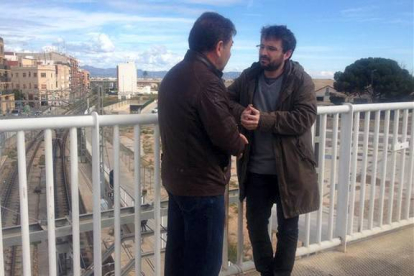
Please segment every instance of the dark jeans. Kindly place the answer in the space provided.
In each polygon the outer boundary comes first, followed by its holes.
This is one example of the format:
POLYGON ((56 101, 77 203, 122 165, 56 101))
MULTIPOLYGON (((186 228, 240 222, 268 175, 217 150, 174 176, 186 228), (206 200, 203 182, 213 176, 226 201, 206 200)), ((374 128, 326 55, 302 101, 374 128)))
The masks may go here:
POLYGON ((271 175, 262 175, 249 173, 246 188, 246 208, 247 226, 253 250, 253 254, 256 270, 260 272, 262 276, 287 276, 291 275, 295 259, 298 237, 298 224, 299 216, 288 219, 284 218, 278 186, 277 176, 271 175), (269 217, 271 216, 271 208, 275 202, 277 205, 277 216, 278 222, 277 245, 276 252, 274 256, 271 241, 268 232, 269 217))
POLYGON ((224 223, 224 196, 193 197, 177 196, 169 194, 167 243, 165 257, 165 276, 217 276, 221 270, 224 223))

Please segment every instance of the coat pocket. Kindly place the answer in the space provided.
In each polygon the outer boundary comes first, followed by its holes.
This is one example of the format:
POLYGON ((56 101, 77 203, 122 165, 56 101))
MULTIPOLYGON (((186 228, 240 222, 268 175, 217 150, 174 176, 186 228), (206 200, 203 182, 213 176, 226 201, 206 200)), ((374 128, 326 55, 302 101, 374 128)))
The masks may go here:
POLYGON ((310 162, 315 168, 317 165, 317 164, 314 158, 313 151, 307 147, 303 144, 299 137, 296 137, 296 147, 295 147, 300 157, 303 161, 307 161, 310 162))

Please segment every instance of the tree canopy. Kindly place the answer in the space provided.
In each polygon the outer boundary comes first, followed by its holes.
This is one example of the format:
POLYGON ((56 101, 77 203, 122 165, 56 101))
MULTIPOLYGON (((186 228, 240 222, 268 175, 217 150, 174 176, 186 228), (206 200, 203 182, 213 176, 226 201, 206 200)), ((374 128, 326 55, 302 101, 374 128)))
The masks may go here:
POLYGON ((21 90, 15 89, 11 92, 13 92, 15 100, 24 100, 25 98, 25 96, 21 90))
POLYGON ((401 68, 396 61, 390 59, 380 58, 374 58, 370 57, 361 59, 346 67, 344 72, 336 72, 334 75, 334 87, 337 91, 344 92, 348 94, 355 94, 360 95, 365 94, 369 94, 373 102, 387 102, 408 100, 410 94, 414 92, 414 77, 406 70, 401 68))

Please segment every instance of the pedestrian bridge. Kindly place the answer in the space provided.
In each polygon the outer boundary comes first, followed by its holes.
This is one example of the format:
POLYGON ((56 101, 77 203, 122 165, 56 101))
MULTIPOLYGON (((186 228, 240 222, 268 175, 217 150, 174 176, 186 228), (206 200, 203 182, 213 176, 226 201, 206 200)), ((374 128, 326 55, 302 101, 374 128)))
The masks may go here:
MULTIPOLYGON (((18 182, 20 209, 19 213, 20 225, 3 228, 0 232, 0 264, 9 263, 9 253, 5 254, 3 249, 17 245, 21 246, 21 254, 16 256, 22 264, 21 275, 39 275, 38 270, 41 266, 50 275, 140 275, 163 275, 163 255, 166 237, 166 206, 160 176, 160 141, 156 114, 128 115, 100 115, 94 113, 83 116, 74 116, 0 120, 0 132, 14 132, 17 150, 18 182), (28 133, 33 131, 43 131, 40 139, 44 140, 45 153, 46 219, 35 223, 29 219, 29 203, 32 194, 28 187, 26 149, 29 142, 28 133), (55 211, 60 202, 54 196, 54 173, 52 143, 54 130, 69 130, 67 152, 71 209, 69 215, 57 219, 55 211), (91 185, 90 212, 80 212, 80 201, 89 201, 78 196, 82 185, 78 149, 83 142, 91 155, 91 185), (141 141, 142 129, 149 125, 153 126, 153 176, 150 187, 143 187, 141 154, 144 148, 141 141), (130 174, 134 184, 132 189, 124 186, 125 168, 121 156, 120 131, 126 126, 133 127, 133 167, 130 174), (112 159, 113 177, 113 187, 108 187, 108 177, 104 174, 101 135, 103 129, 112 130, 110 155, 112 159), (47 244, 44 262, 35 262, 33 246, 47 244), (146 204, 142 203, 143 193, 149 193, 146 204), (90 234, 89 245, 84 242, 86 232, 90 234), (85 264, 85 258, 90 254, 90 265, 85 264)), ((318 211, 300 217, 300 234, 297 252, 298 261, 293 275, 412 275, 414 213, 413 209, 414 133, 414 102, 402 103, 350 105, 319 107, 317 121, 312 129, 320 192, 322 200, 318 211), (384 264, 388 264, 386 270, 378 271, 384 264)), ((245 231, 244 205, 237 200, 237 190, 231 189, 227 192, 229 222, 226 226, 223 260, 222 275, 255 275, 245 231)), ((4 267, 0 266, 0 275, 14 275, 4 267)), ((271 221, 268 233, 274 237, 275 222, 271 221)))

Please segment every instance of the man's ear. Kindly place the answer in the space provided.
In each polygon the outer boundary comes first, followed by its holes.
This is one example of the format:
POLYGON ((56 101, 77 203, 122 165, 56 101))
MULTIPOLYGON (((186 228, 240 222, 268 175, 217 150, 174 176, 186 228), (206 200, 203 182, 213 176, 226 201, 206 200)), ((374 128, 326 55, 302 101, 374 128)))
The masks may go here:
POLYGON ((222 51, 224 46, 224 42, 223 41, 219 41, 216 45, 216 53, 218 57, 221 57, 222 51))
POLYGON ((285 61, 289 59, 292 55, 292 50, 288 50, 285 54, 284 52, 284 59, 285 61))

